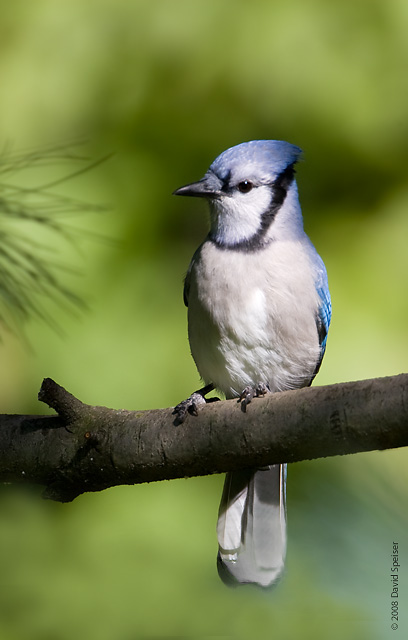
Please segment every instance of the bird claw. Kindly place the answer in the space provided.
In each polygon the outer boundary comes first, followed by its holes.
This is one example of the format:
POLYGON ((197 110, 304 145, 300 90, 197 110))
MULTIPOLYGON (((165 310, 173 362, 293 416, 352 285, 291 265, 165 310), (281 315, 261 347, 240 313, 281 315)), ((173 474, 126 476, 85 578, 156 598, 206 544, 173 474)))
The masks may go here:
POLYGON ((174 407, 172 414, 176 416, 175 422, 178 425, 183 423, 189 414, 197 416, 200 408, 206 404, 206 400, 203 395, 203 394, 197 391, 190 395, 191 396, 174 407))
POLYGON ((243 412, 246 412, 246 408, 255 396, 256 394, 255 388, 251 386, 246 386, 243 390, 240 395, 238 400, 241 404, 241 408, 243 412))
POLYGON ((241 394, 238 399, 241 404, 241 411, 246 412, 247 407, 250 403, 254 397, 262 397, 271 391, 270 390, 268 383, 258 382, 255 387, 249 385, 243 389, 241 394))
POLYGON ((207 400, 204 396, 214 390, 214 385, 210 383, 191 394, 188 398, 174 407, 172 414, 176 416, 174 423, 176 426, 183 423, 189 413, 192 415, 197 416, 199 411, 206 403, 218 401, 220 398, 211 398, 207 400))
POLYGON ((256 397, 263 397, 268 393, 270 393, 270 388, 268 383, 259 382, 256 387, 256 397))

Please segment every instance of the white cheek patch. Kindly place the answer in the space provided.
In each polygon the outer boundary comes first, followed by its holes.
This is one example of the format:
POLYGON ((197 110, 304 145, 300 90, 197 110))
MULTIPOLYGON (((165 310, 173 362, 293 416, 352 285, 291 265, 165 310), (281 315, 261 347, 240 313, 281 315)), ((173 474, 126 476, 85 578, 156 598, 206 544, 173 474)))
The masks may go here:
POLYGON ((262 215, 270 208, 272 197, 270 187, 265 185, 255 188, 247 194, 243 194, 238 191, 231 197, 225 196, 221 200, 215 201, 212 207, 213 231, 216 241, 222 244, 236 244, 248 240, 259 231, 261 225, 262 215))
POLYGON ((260 185, 262 186, 255 187, 249 192, 245 194, 238 191, 235 193, 231 199, 236 202, 240 209, 248 211, 249 214, 251 210, 258 212, 263 211, 269 208, 272 196, 270 187, 266 185, 260 185))

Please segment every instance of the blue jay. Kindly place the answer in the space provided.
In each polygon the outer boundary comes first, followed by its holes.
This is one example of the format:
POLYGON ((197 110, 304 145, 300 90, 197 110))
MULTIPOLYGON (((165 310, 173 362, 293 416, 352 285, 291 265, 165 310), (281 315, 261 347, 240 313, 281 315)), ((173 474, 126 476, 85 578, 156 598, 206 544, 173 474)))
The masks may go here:
MULTIPOLYGON (((191 352, 205 386, 175 407, 176 420, 182 422, 188 413, 196 413, 209 391, 217 388, 228 398, 238 398, 243 412, 256 395, 309 386, 321 366, 331 315, 331 305, 325 265, 304 231, 293 167, 302 153, 298 147, 283 141, 255 140, 229 148, 218 156, 200 181, 184 186, 175 191, 176 195, 202 197, 208 200, 210 211, 210 232, 194 255, 185 278, 184 299, 188 309, 188 330, 191 352)), ((285 499, 286 465, 272 465, 261 469, 252 469, 227 474, 220 506, 217 526, 219 575, 228 584, 255 583, 265 588, 274 584, 283 571, 286 548, 286 514, 285 499)))

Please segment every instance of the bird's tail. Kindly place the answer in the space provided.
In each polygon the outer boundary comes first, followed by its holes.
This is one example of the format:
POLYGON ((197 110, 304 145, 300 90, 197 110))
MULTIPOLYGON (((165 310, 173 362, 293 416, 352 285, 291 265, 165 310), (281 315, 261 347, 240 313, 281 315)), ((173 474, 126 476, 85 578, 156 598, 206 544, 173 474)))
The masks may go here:
POLYGON ((231 585, 254 583, 264 587, 272 586, 283 571, 286 549, 286 465, 273 465, 257 470, 247 470, 228 473, 225 481, 217 525, 217 533, 219 546, 218 561, 218 571, 224 582, 231 585))

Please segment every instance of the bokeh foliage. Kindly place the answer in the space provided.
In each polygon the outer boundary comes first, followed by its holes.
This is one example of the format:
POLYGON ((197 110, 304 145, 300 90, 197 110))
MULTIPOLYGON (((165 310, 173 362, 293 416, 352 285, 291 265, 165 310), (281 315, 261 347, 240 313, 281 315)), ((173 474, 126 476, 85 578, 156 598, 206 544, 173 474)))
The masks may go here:
MULTIPOLYGON (((170 196, 175 187, 200 177, 217 154, 230 145, 256 138, 284 139, 303 147, 305 162, 298 166, 298 181, 307 229, 328 267, 334 312, 326 357, 316 383, 322 384, 398 373, 407 369, 407 342, 408 124, 408 4, 403 0, 268 1, 264 0, 70 0, 2 1, 0 30, 0 137, 5 149, 30 149, 85 138, 84 154, 95 159, 113 151, 116 155, 93 171, 55 187, 57 193, 109 208, 107 212, 69 214, 65 222, 81 232, 75 244, 54 236, 50 240, 52 260, 84 274, 80 277, 66 270, 62 281, 87 302, 88 310, 77 317, 43 299, 44 307, 63 330, 63 337, 35 320, 25 328, 34 352, 29 352, 15 336, 3 333, 0 395, 2 412, 45 413, 35 399, 42 377, 50 376, 88 403, 139 409, 173 405, 197 387, 198 379, 188 349, 181 283, 190 258, 206 231, 205 207, 170 196)), ((403 451, 359 455, 292 465, 289 470, 289 545, 286 577, 273 592, 265 594, 253 589, 228 590, 217 580, 215 522, 223 478, 215 477, 112 489, 99 495, 87 495, 66 506, 41 501, 37 490, 26 492, 3 486, 0 496, 0 640, 88 637, 97 639, 180 636, 383 639, 391 635, 389 567, 393 541, 407 543, 407 453, 403 451)), ((47 183, 62 176, 66 168, 50 165, 14 177, 25 185, 47 183)), ((400 614, 407 605, 407 583, 402 572, 400 614)), ((34 241, 45 241, 42 226, 27 231, 34 241)), ((403 550, 400 564, 408 569, 408 557, 403 550)))

